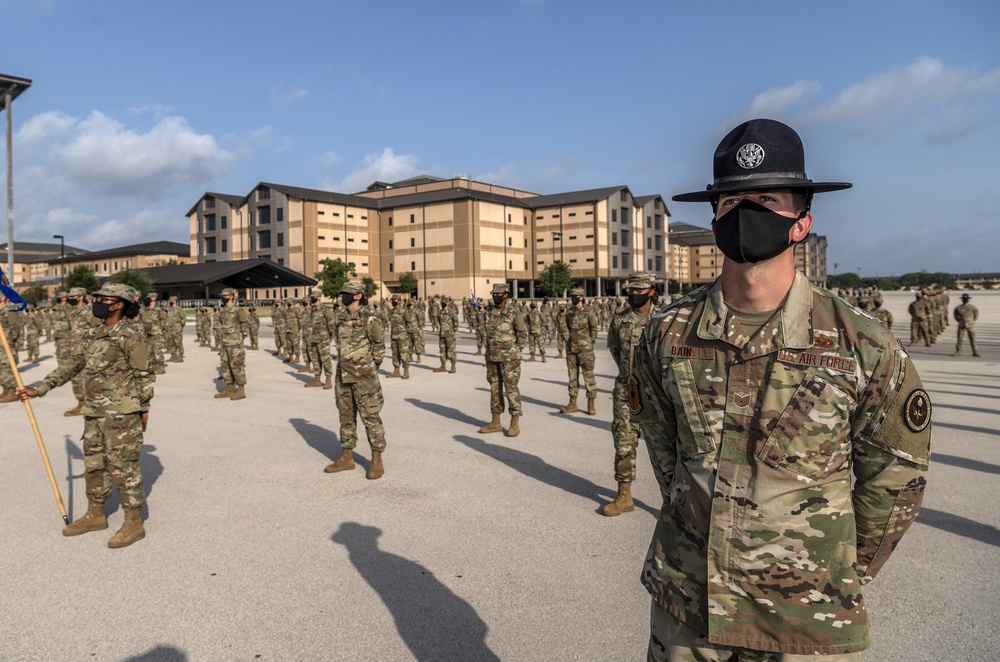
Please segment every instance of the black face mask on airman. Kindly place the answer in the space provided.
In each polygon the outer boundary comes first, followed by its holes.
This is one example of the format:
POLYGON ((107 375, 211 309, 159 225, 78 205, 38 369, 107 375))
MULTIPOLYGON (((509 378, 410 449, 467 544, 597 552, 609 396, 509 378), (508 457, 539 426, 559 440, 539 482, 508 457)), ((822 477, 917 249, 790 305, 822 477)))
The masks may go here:
POLYGON ((493 301, 496 306, 500 306, 504 300, 505 296, 504 294, 494 294, 493 296, 492 294, 493 301))
POLYGON ((727 258, 738 263, 755 263, 775 257, 792 245, 788 237, 794 223, 804 217, 807 212, 802 212, 798 217, 789 218, 749 200, 742 200, 738 205, 713 222, 716 244, 727 258))
POLYGON ((341 293, 341 301, 345 307, 351 305, 354 301, 354 293, 341 293))

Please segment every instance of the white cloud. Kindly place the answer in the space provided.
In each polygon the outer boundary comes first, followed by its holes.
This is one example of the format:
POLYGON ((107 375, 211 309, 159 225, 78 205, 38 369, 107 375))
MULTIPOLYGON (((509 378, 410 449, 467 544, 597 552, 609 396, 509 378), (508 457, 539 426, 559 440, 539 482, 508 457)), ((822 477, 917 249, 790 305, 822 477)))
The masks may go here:
POLYGON ((948 68, 937 58, 921 57, 910 65, 874 75, 841 91, 833 101, 801 115, 799 120, 806 123, 835 123, 855 120, 867 123, 872 120, 884 120, 894 113, 916 107, 921 108, 951 106, 981 94, 995 93, 1000 87, 1000 67, 979 75, 971 70, 956 67, 948 68))
POLYGON ((774 117, 784 115, 789 109, 803 101, 813 97, 820 90, 820 83, 813 81, 799 81, 783 87, 769 89, 755 97, 746 113, 746 118, 774 117))
POLYGON ((120 246, 164 239, 172 239, 178 224, 177 212, 143 210, 126 219, 116 219, 99 222, 92 222, 79 241, 82 246, 120 246))
POLYGON ((306 98, 310 95, 306 88, 300 88, 292 90, 286 90, 281 83, 272 86, 270 93, 272 98, 278 105, 289 105, 306 98))
POLYGON ((354 192, 362 190, 374 181, 392 182, 418 175, 419 160, 415 155, 409 154, 397 155, 392 149, 387 147, 380 154, 370 154, 364 157, 361 165, 349 174, 342 180, 332 186, 323 186, 341 192, 354 192))
POLYGON ((14 137, 14 143, 17 149, 30 148, 36 145, 60 138, 76 124, 76 120, 68 115, 59 112, 51 111, 36 115, 30 118, 19 128, 14 137))
POLYGON ((72 139, 59 149, 62 172, 77 183, 110 196, 142 196, 155 199, 178 186, 203 186, 222 175, 233 162, 233 155, 219 146, 211 135, 194 133, 182 117, 165 117, 144 135, 97 111, 93 111, 89 117, 76 125, 72 139))

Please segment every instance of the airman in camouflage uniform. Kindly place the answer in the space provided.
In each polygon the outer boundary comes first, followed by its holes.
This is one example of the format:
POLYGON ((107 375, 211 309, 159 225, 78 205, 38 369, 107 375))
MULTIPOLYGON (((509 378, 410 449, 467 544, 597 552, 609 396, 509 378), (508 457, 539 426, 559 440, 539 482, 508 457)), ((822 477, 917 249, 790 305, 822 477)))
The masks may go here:
POLYGON ((275 349, 273 353, 276 356, 281 356, 285 354, 286 322, 285 324, 287 310, 282 301, 275 301, 272 306, 272 325, 274 332, 275 349))
POLYGON ((404 312, 404 320, 410 344, 411 351, 411 361, 417 363, 421 363, 421 356, 425 349, 425 343, 423 325, 423 314, 419 308, 419 304, 412 299, 410 299, 404 312), (412 358, 415 353, 416 359, 412 358))
MULTIPOLYGON (((64 317, 67 330, 63 345, 64 349, 64 364, 75 364, 80 360, 82 351, 82 339, 85 332, 93 326, 93 318, 90 310, 84 303, 86 292, 84 288, 77 287, 70 290, 67 299, 64 317)), ((65 416, 83 415, 82 410, 85 393, 84 384, 85 376, 81 373, 77 373, 72 379, 72 389, 78 404, 72 409, 64 412, 65 416)))
POLYGON ((39 358, 39 342, 44 326, 44 315, 37 309, 29 305, 26 309, 26 316, 24 322, 24 332, 27 355, 27 361, 30 363, 37 362, 39 358))
POLYGON ((844 189, 850 184, 814 182, 806 178, 801 143, 792 129, 772 120, 751 120, 725 136, 715 155, 715 184, 706 190, 673 197, 680 201, 712 201, 716 241, 726 258, 721 277, 655 314, 640 341, 628 386, 631 412, 640 425, 664 500, 641 577, 653 599, 648 659, 858 660, 871 639, 861 591, 888 559, 920 508, 929 458, 931 405, 914 367, 900 343, 878 322, 811 283, 796 270, 792 243, 804 240, 812 228, 811 193, 844 189))
POLYGON ((390 325, 390 338, 393 372, 387 377, 409 379, 409 366, 411 353, 410 336, 408 332, 400 298, 393 296, 392 301, 392 308, 389 313, 390 325), (400 367, 404 369, 400 375, 400 367))
POLYGON ((255 306, 250 306, 248 309, 249 325, 249 334, 251 346, 250 350, 259 350, 259 344, 258 344, 260 324, 260 319, 255 306))
POLYGON ((314 358, 311 352, 312 348, 310 343, 312 318, 312 305, 310 297, 306 297, 300 300, 301 307, 300 312, 300 324, 301 334, 303 367, 298 369, 297 372, 314 372, 313 367, 314 358))
POLYGON ((577 400, 579 389, 579 377, 582 370, 588 400, 587 414, 595 416, 597 391, 594 369, 595 361, 594 343, 598 333, 598 323, 597 316, 592 307, 586 306, 584 301, 585 291, 579 288, 570 290, 571 304, 566 314, 568 337, 566 344, 566 356, 568 375, 569 403, 559 411, 564 414, 578 412, 577 400))
POLYGON ((165 312, 157 306, 157 294, 151 291, 146 298, 146 306, 142 308, 139 317, 148 339, 152 352, 151 356, 154 374, 165 374, 164 342, 164 334, 163 325, 165 317, 165 312))
POLYGON ((603 507, 601 513, 607 516, 617 516, 624 512, 635 511, 631 495, 631 484, 636 478, 636 451, 639 434, 638 424, 632 421, 628 405, 627 380, 631 373, 634 352, 642 332, 654 311, 654 306, 658 301, 658 296, 654 287, 654 276, 644 273, 632 273, 625 286, 631 305, 616 313, 609 326, 607 345, 618 368, 613 391, 613 408, 612 435, 615 449, 614 472, 619 491, 615 499, 603 507))
POLYGON ((910 347, 922 340, 924 341, 926 346, 930 346, 933 341, 930 331, 929 322, 930 311, 928 302, 926 301, 925 292, 916 292, 915 301, 911 302, 908 310, 911 316, 911 334, 910 347))
POLYGON ((535 361, 535 349, 537 348, 540 355, 541 362, 546 362, 544 339, 545 329, 543 316, 537 309, 537 304, 533 302, 530 305, 530 311, 527 316, 529 362, 535 361))
POLYGON ((380 415, 384 401, 377 371, 385 357, 384 329, 379 319, 367 308, 363 284, 359 282, 348 282, 343 285, 340 295, 345 307, 337 323, 337 346, 338 362, 336 376, 335 394, 340 420, 340 440, 342 451, 341 457, 323 470, 328 473, 354 469, 353 451, 358 441, 356 418, 360 415, 372 452, 371 464, 365 478, 378 480, 384 473, 383 455, 386 445, 385 434, 380 415))
POLYGON ((492 292, 494 307, 489 313, 485 322, 485 336, 487 379, 491 390, 490 408, 492 415, 492 421, 478 430, 484 434, 502 431, 500 416, 504 410, 503 394, 505 390, 511 420, 505 436, 516 437, 519 433, 519 419, 522 414, 520 392, 518 386, 520 376, 522 352, 527 341, 527 328, 523 317, 517 314, 509 299, 509 286, 505 283, 493 284, 492 292))
POLYGON ((249 318, 245 309, 237 306, 238 292, 232 288, 227 288, 221 291, 220 302, 222 307, 219 312, 217 322, 219 329, 220 346, 219 350, 222 376, 227 388, 213 396, 218 399, 242 400, 246 398, 245 389, 246 382, 244 337, 248 334, 249 318), (237 388, 233 389, 234 383, 237 388))
POLYGON ((82 351, 77 354, 74 362, 58 366, 35 387, 19 389, 18 396, 24 400, 45 394, 81 373, 84 377, 85 398, 83 408, 85 422, 82 440, 88 508, 86 515, 64 528, 63 535, 72 536, 108 528, 103 506, 111 493, 111 481, 116 485, 125 514, 124 526, 109 540, 108 547, 125 547, 145 537, 140 508, 145 502, 145 492, 140 467, 143 433, 146 429, 155 378, 150 368, 148 341, 140 326, 129 321, 138 314, 137 291, 126 285, 108 283, 94 293, 93 315, 104 322, 88 328, 82 338, 82 351))
POLYGON ((19 313, 8 309, 9 303, 6 297, 0 294, 0 323, 7 338, 15 366, 11 366, 5 352, 0 347, 0 384, 3 388, 0 398, 0 403, 13 402, 17 400, 16 392, 17 382, 14 372, 19 359, 16 344, 20 334, 21 325, 19 319, 19 313))
POLYGON ((980 356, 976 345, 975 324, 978 318, 979 314, 977 307, 969 303, 971 296, 964 292, 961 297, 962 303, 954 309, 954 318, 958 323, 956 349, 954 355, 958 357, 961 353, 961 347, 964 333, 968 335, 973 355, 976 357, 980 356))
POLYGON ((873 299, 873 303, 874 307, 871 311, 872 316, 882 322, 887 329, 891 330, 893 325, 894 319, 891 313, 883 307, 883 302, 881 298, 877 299, 873 299))
POLYGON ((446 298, 438 309, 437 314, 436 326, 439 331, 439 350, 441 365, 432 372, 446 372, 446 361, 450 360, 451 364, 450 374, 456 373, 457 352, 456 339, 456 332, 458 324, 458 317, 457 310, 453 302, 446 298))
POLYGON ((169 300, 169 307, 166 313, 167 324, 171 354, 169 362, 179 363, 184 361, 183 330, 187 323, 187 316, 185 310, 179 306, 177 296, 171 296, 169 300))
POLYGON ((555 314, 557 337, 556 342, 558 350, 557 358, 564 358, 563 349, 568 340, 569 334, 566 319, 567 312, 565 302, 559 302, 558 310, 555 314))
POLYGON ((480 302, 472 308, 470 323, 475 333, 477 351, 472 355, 477 356, 483 356, 482 349, 486 339, 486 324, 487 312, 486 307, 480 302))
POLYGON ((284 363, 298 362, 300 349, 301 321, 302 310, 295 299, 288 299, 286 302, 287 307, 285 311, 285 349, 287 356, 284 363))
POLYGON ((318 387, 322 385, 325 390, 333 387, 333 365, 330 349, 331 340, 336 337, 336 326, 333 307, 322 304, 322 289, 314 288, 310 294, 310 320, 309 324, 310 334, 308 341, 309 354, 314 366, 315 376, 313 380, 305 384, 305 387, 318 387), (322 377, 325 372, 326 382, 322 384, 322 377))

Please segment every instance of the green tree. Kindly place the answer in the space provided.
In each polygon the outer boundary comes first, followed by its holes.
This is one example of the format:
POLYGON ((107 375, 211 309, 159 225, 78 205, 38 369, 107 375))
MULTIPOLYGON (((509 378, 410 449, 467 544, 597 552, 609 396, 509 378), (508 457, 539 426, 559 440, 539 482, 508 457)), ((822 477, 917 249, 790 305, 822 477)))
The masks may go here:
POLYGON ((399 283, 400 291, 405 294, 413 295, 417 292, 419 284, 417 279, 412 272, 405 272, 399 276, 399 283))
POLYGON ((144 297, 150 292, 154 290, 154 284, 145 271, 133 269, 124 269, 110 276, 106 282, 124 284, 132 287, 138 291, 140 296, 144 297))
POLYGON ((68 292, 71 288, 78 287, 83 288, 89 294, 100 288, 100 282, 97 276, 90 268, 85 265, 78 265, 69 273, 65 276, 64 285, 64 289, 68 292))
POLYGON ((21 293, 22 298, 30 305, 36 308, 40 303, 48 298, 48 294, 46 288, 39 286, 33 286, 21 293))
POLYGON ((367 276, 360 279, 364 289, 364 295, 366 299, 371 299, 378 291, 378 286, 372 277, 367 276))
POLYGON ((572 267, 558 259, 544 268, 539 277, 539 285, 541 290, 545 293, 551 296, 559 296, 565 291, 571 288, 573 283, 572 274, 572 267))
POLYGON ((838 288, 852 289, 864 286, 862 280, 858 274, 854 272, 846 272, 841 274, 830 276, 828 274, 827 284, 830 289, 838 288))
POLYGON ((320 283, 320 287, 324 295, 329 298, 336 298, 339 294, 344 284, 349 281, 351 276, 356 276, 355 263, 346 263, 338 258, 336 259, 326 259, 321 261, 322 270, 313 275, 320 283))

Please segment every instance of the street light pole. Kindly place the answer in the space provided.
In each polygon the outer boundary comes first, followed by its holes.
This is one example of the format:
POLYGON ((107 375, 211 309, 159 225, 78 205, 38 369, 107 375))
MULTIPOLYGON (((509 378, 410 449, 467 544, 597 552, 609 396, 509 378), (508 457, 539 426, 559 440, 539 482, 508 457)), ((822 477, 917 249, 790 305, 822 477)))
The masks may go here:
POLYGON ((64 258, 65 254, 64 247, 64 235, 57 234, 52 237, 60 240, 60 290, 64 289, 64 277, 65 273, 64 258))
POLYGON ((11 280, 11 285, 15 285, 14 262, 14 233, 13 210, 13 161, 12 138, 12 101, 33 84, 31 80, 0 74, 0 93, 3 97, 3 108, 6 114, 6 145, 7 167, 7 263, 8 273, 11 280))

